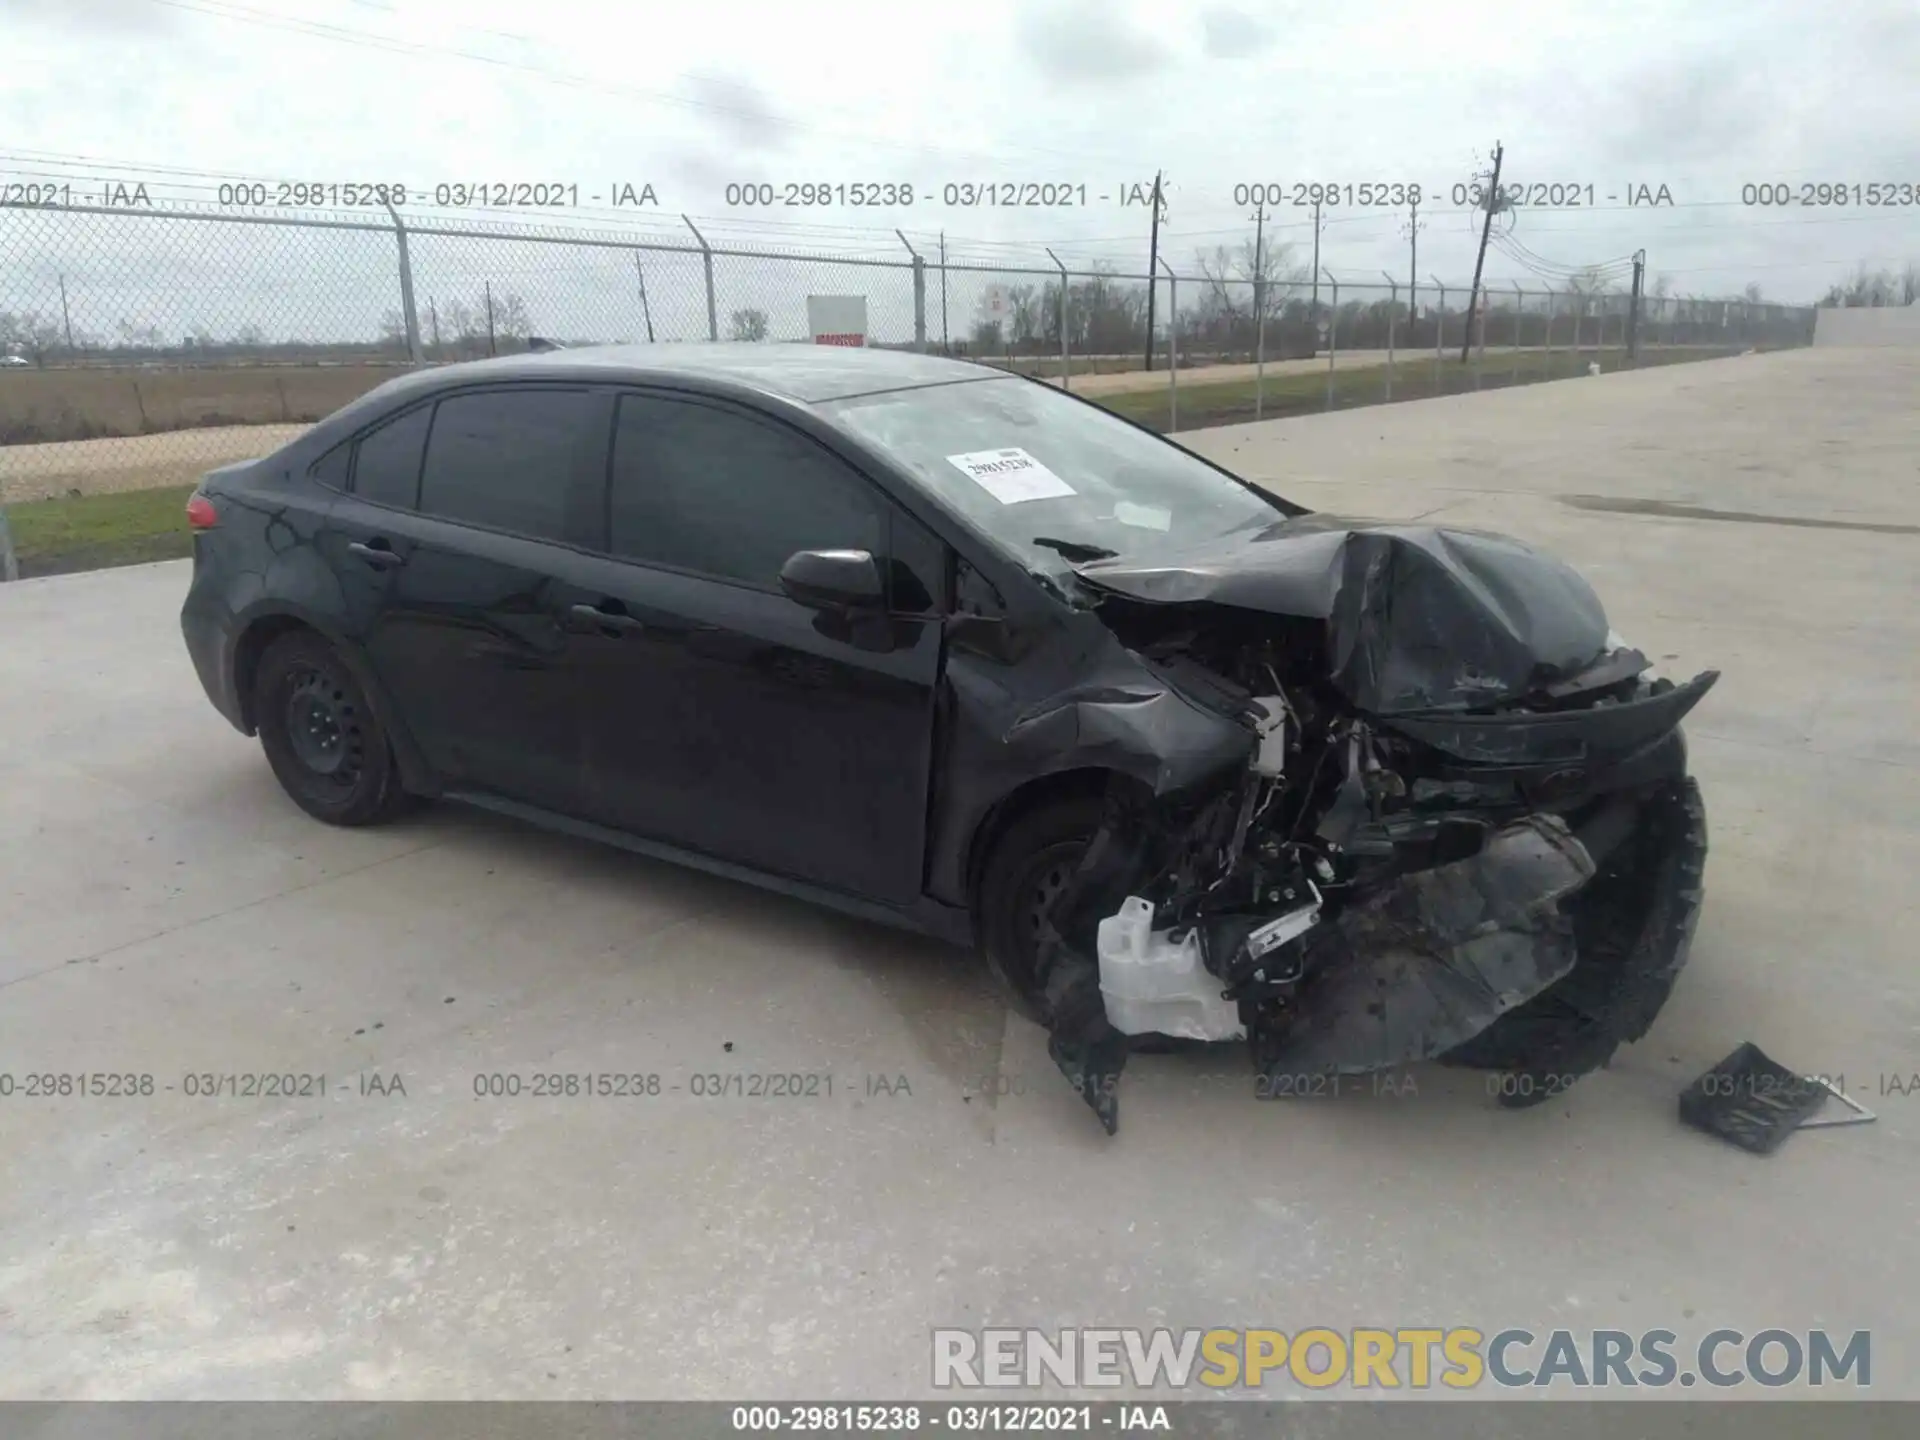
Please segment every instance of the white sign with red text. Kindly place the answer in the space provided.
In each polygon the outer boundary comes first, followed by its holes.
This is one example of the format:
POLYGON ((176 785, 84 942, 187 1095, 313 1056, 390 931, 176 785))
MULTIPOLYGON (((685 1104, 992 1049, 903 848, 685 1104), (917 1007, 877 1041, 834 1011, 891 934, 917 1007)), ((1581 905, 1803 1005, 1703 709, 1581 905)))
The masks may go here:
POLYGON ((813 343, 859 347, 864 347, 867 339, 867 305, 865 296, 823 295, 808 295, 807 300, 809 327, 813 343))

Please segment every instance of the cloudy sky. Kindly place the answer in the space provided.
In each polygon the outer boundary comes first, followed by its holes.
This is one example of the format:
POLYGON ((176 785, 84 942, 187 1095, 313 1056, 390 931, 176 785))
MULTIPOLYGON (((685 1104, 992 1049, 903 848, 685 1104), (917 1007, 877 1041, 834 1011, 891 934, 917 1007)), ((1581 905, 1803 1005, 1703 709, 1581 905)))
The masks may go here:
MULTIPOLYGON (((390 182, 556 181, 578 185, 579 207, 540 216, 550 223, 684 232, 683 211, 712 239, 879 255, 902 253, 896 226, 918 247, 987 263, 1105 262, 1144 269, 1149 212, 1118 200, 1163 169, 1169 184, 1162 253, 1189 270, 1196 252, 1251 237, 1254 207, 1235 201, 1236 184, 1276 183, 1268 233, 1308 258, 1313 211, 1290 203, 1294 182, 1422 184, 1419 272, 1462 285, 1473 267, 1475 217, 1450 198, 1503 141, 1509 181, 1593 188, 1590 208, 1524 210, 1487 270, 1502 285, 1647 250, 1649 271, 1678 293, 1727 294, 1756 281, 1769 299, 1807 300, 1858 266, 1920 261, 1920 6, 1909 0, 1610 1, 1604 5, 1203 0, 791 0, 0 0, 8 83, 0 99, 0 183, 64 180, 90 192, 106 177, 145 182, 156 204, 216 201, 223 177, 390 182), (920 194, 911 208, 748 209, 726 205, 729 182, 910 182, 920 194), (1905 207, 1743 205, 1742 184, 1907 185, 1905 207), (1028 181, 1086 187, 1087 205, 1019 210, 941 203, 947 183, 1028 181), (619 182, 655 188, 657 211, 614 213, 604 200, 619 182), (1670 193, 1672 207, 1629 206, 1639 186, 1670 193)), ((1343 204, 1325 211, 1320 262, 1345 283, 1407 276, 1406 210, 1343 204)))

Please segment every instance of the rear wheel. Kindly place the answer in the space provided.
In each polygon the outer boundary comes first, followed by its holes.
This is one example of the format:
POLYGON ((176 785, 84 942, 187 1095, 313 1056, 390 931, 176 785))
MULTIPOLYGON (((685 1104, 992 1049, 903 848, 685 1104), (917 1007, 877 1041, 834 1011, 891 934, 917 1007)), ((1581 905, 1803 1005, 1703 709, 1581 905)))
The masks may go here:
POLYGON ((979 887, 977 916, 980 949, 1015 1009, 1028 1018, 1044 1023, 1047 1010, 1037 968, 1039 945, 1045 919, 1073 875, 1081 857, 1102 822, 1103 804, 1099 797, 1078 797, 1046 804, 1014 821, 1000 836, 985 866, 979 887))
POLYGON ((278 780, 297 805, 323 822, 345 826, 371 825, 389 820, 408 807, 411 798, 403 790, 388 738, 352 673, 325 639, 311 632, 293 632, 272 642, 257 667, 253 709, 263 749, 278 780))

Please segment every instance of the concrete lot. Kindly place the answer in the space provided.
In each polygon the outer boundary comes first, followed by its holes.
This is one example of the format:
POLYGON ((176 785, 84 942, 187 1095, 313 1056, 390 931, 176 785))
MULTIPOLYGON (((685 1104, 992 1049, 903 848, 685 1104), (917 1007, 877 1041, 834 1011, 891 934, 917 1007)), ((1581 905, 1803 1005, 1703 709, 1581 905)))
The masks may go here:
POLYGON ((1726 672, 1688 727, 1713 829, 1706 907, 1691 966, 1651 1036, 1561 1099, 1522 1114, 1496 1110, 1479 1075, 1420 1069, 1416 1095, 1258 1103, 1240 1055, 1139 1057, 1125 1076, 1120 1135, 1109 1140, 1046 1059, 1043 1032, 1007 1015, 969 958, 744 888, 445 805, 383 832, 335 832, 305 819, 201 696, 175 631, 185 563, 0 586, 0 1070, 153 1074, 149 1098, 0 1099, 0 1397, 17 1398, 817 1397, 927 1394, 932 1325, 1668 1327, 1688 1346, 1714 1327, 1873 1329, 1875 1397, 1920 1397, 1919 1096, 1881 1091, 1920 1070, 1920 989, 1912 964, 1920 856, 1920 486, 1920 355, 1804 350, 1214 431, 1193 443, 1319 508, 1493 526, 1548 544, 1591 576, 1621 630, 1673 673, 1726 672), (1842 1075, 1881 1122, 1800 1135, 1763 1160, 1682 1129, 1673 1110, 1682 1084, 1748 1038, 1799 1069, 1842 1075), (647 1099, 475 1099, 476 1076, 558 1071, 654 1072, 681 1091, 647 1099), (184 1075, 324 1073, 325 1100, 187 1099, 184 1075), (695 1074, 830 1073, 831 1099, 694 1098, 695 1074))

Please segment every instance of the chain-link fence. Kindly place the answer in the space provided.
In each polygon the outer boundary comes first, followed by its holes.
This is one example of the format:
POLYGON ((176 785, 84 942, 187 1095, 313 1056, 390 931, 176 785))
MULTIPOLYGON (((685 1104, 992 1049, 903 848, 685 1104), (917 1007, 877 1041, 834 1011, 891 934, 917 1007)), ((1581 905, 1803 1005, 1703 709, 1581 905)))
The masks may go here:
POLYGON ((1465 284, 1351 284, 1332 274, 1260 284, 1219 276, 1076 270, 1058 263, 985 267, 916 251, 903 235, 897 252, 832 254, 714 245, 688 220, 684 236, 360 215, 301 219, 93 207, 0 207, 0 502, 188 484, 211 466, 268 453, 310 423, 407 368, 524 351, 532 342, 812 342, 809 296, 857 299, 863 344, 947 354, 1036 375, 1162 430, 1352 406, 1742 350, 1811 343, 1812 311, 1779 306, 1489 288, 1472 318, 1465 284))

